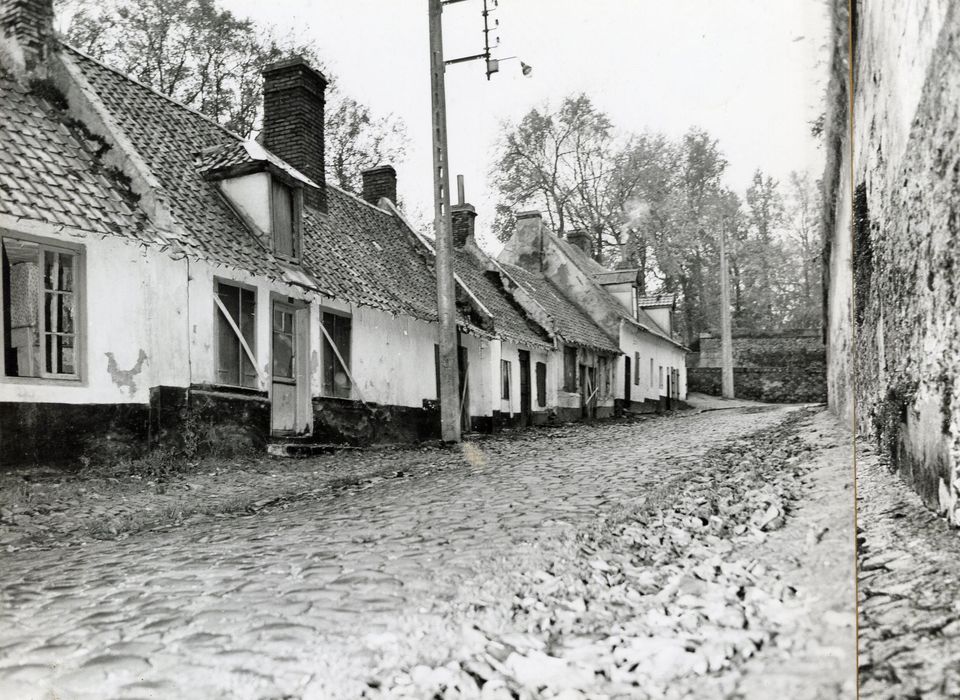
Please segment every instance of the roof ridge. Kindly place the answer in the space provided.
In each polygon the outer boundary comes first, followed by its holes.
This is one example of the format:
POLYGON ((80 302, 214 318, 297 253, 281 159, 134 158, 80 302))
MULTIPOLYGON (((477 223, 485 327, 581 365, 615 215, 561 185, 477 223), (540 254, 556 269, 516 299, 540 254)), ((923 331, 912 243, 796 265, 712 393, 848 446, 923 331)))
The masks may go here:
POLYGON ((134 78, 128 74, 86 53, 64 41, 59 41, 63 47, 115 74, 167 101, 201 118, 215 126, 229 136, 243 142, 243 137, 227 128, 214 119, 179 101, 134 78))
POLYGON ((367 201, 360 196, 345 189, 333 183, 324 181, 324 185, 332 188, 347 196, 349 198, 356 200, 357 202, 372 208, 380 213, 392 218, 393 214, 383 209, 377 205, 367 201))

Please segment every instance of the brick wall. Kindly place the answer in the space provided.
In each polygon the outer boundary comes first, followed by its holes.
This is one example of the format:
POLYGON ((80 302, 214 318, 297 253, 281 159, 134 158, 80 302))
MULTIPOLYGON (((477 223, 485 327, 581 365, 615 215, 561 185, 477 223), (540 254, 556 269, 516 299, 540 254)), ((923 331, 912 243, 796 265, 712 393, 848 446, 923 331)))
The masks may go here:
MULTIPOLYGON (((733 350, 735 395, 741 398, 782 403, 821 402, 826 401, 826 353, 821 334, 816 331, 800 331, 791 333, 733 337, 733 350)), ((719 395, 721 391, 721 343, 718 337, 700 336, 700 352, 689 355, 687 373, 688 391, 719 395)))
MULTIPOLYGON (((944 0, 908 4, 895 0, 873 0, 859 3, 855 17, 854 86, 853 278, 855 285, 851 325, 857 339, 853 363, 858 428, 865 439, 875 440, 925 502, 959 524, 957 466, 960 459, 960 333, 957 288, 960 278, 960 132, 960 5, 944 0)), ((838 225, 832 232, 834 241, 842 241, 851 234, 838 225)))

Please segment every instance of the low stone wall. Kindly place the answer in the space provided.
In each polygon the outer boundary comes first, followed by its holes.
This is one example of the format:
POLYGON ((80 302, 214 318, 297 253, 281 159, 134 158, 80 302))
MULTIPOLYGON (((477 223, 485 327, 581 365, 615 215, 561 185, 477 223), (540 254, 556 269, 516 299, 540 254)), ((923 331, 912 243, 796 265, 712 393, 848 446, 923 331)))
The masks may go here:
MULTIPOLYGON (((827 401, 826 351, 821 334, 813 329, 793 332, 733 337, 733 350, 735 395, 740 398, 777 403, 818 403, 827 401)), ((704 335, 700 340, 700 352, 690 356, 691 365, 687 369, 687 386, 690 391, 719 396, 721 392, 721 339, 704 335)))
MULTIPOLYGON (((825 367, 821 366, 812 368, 799 367, 795 368, 734 368, 734 387, 736 397, 745 399, 775 403, 821 403, 827 400, 826 376, 825 367)), ((688 391, 692 391, 717 396, 721 395, 721 368, 687 368, 688 391)))

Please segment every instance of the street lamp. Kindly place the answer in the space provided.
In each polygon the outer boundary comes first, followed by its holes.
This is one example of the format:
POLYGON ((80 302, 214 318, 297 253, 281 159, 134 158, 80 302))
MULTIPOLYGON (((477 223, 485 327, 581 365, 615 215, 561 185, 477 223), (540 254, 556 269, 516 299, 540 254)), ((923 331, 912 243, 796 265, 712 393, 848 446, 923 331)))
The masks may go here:
MULTIPOLYGON (((499 61, 491 58, 489 36, 492 30, 489 24, 490 2, 495 9, 498 0, 483 0, 484 40, 484 53, 444 61, 442 29, 442 6, 466 0, 428 0, 431 86, 434 207, 434 223, 439 331, 439 373, 440 387, 441 439, 447 443, 459 442, 461 437, 461 424, 459 388, 459 369, 455 285, 452 256, 453 250, 450 204, 450 195, 445 97, 445 65, 483 58, 487 65, 487 79, 499 69, 499 61)), ((528 76, 533 70, 521 61, 521 71, 528 76)), ((500 23, 495 20, 494 28, 500 23)))

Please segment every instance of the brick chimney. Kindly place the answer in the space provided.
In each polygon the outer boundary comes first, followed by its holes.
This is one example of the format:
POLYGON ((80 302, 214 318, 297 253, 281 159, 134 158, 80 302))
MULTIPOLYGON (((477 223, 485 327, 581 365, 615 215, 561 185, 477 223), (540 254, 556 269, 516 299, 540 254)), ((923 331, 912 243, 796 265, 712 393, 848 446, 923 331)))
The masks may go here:
POLYGON ((396 204, 397 200, 397 177, 395 169, 389 165, 384 165, 362 171, 362 196, 364 200, 373 205, 377 205, 380 199, 384 197, 396 204))
POLYGON ((452 236, 455 248, 462 249, 470 241, 474 243, 476 209, 465 201, 464 175, 457 175, 457 188, 458 194, 457 203, 451 207, 451 214, 452 236))
POLYGON ((17 76, 40 69, 55 45, 55 37, 53 29, 53 0, 0 0, 0 62, 11 72, 17 76))
POLYGON ((474 240, 475 228, 475 221, 477 214, 473 205, 466 203, 452 205, 451 210, 452 230, 454 245, 457 248, 463 248, 466 244, 468 240, 474 240))
POLYGON ((573 245, 579 248, 589 257, 593 256, 592 241, 593 236, 588 229, 576 229, 566 232, 566 240, 573 245))
POLYGON ((327 82, 322 73, 310 67, 301 56, 270 64, 263 70, 264 84, 264 114, 261 141, 265 147, 321 186, 319 190, 309 187, 305 188, 305 204, 323 212, 328 210, 324 174, 325 167, 324 144, 324 94, 327 82))

